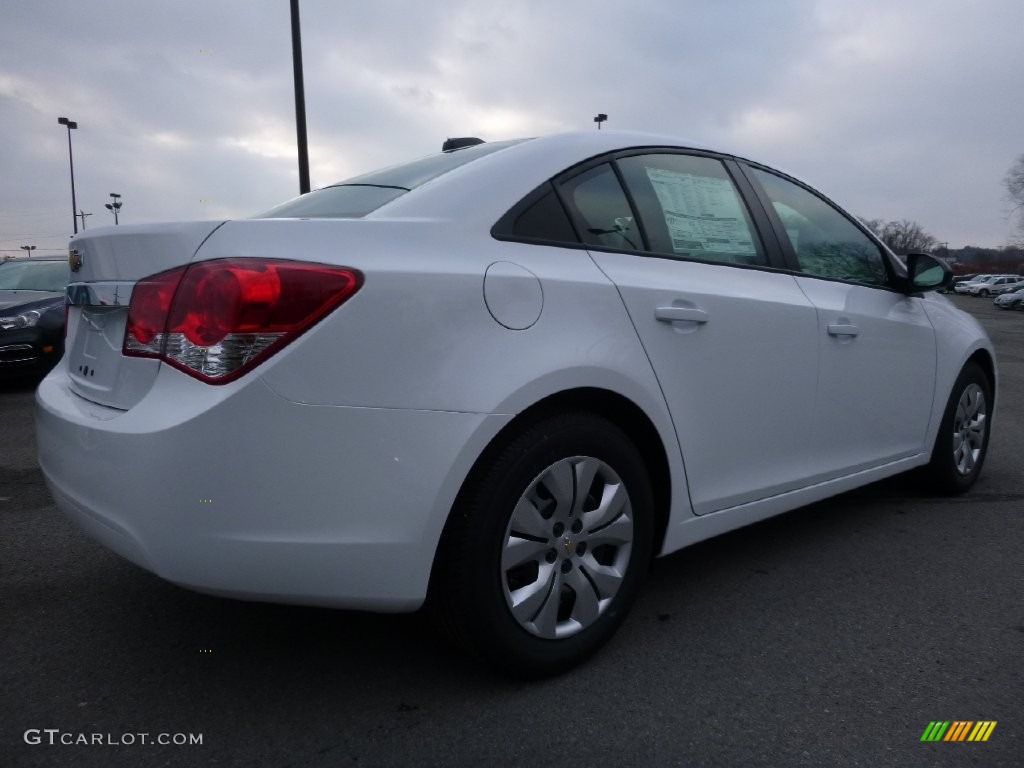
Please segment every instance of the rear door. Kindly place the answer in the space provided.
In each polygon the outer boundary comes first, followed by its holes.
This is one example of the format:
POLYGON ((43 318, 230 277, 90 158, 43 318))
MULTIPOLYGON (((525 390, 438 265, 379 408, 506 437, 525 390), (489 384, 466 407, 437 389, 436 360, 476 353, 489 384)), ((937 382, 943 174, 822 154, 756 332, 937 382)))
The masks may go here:
POLYGON ((558 190, 594 260, 617 287, 658 378, 671 413, 684 458, 693 510, 700 515, 804 486, 816 469, 810 445, 818 352, 815 309, 792 276, 772 269, 772 260, 724 162, 716 157, 674 152, 650 152, 596 164, 559 181, 558 190))

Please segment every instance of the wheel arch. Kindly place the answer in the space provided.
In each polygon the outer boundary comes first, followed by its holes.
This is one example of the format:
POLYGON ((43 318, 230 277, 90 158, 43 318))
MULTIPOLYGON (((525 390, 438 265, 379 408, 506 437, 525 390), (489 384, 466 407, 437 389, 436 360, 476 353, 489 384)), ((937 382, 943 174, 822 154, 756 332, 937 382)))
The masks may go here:
POLYGON ((996 396, 997 386, 997 378, 994 360, 990 352, 987 349, 981 348, 974 351, 964 364, 975 363, 981 368, 988 378, 992 388, 993 400, 996 396))
POLYGON ((438 559, 443 553, 450 529, 457 521, 457 511, 474 483, 513 435, 548 416, 567 411, 585 411, 604 417, 623 430, 637 448, 649 474, 654 505, 654 539, 652 551, 656 554, 661 551, 669 521, 672 497, 672 482, 668 455, 654 423, 644 410, 629 398, 607 389, 580 387, 554 393, 536 402, 519 413, 491 439, 470 468, 454 500, 442 530, 431 569, 430 585, 434 582, 438 559))

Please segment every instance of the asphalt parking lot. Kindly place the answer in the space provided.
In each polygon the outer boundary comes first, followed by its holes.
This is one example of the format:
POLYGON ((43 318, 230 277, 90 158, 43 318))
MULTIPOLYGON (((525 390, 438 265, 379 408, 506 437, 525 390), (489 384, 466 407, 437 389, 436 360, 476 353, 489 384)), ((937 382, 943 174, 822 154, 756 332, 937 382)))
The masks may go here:
POLYGON ((260 766, 566 765, 677 766, 1020 766, 1024 742, 1024 312, 998 312, 989 300, 958 297, 953 300, 982 319, 998 350, 1001 379, 999 410, 985 471, 972 493, 952 500, 931 498, 898 479, 874 485, 707 542, 658 561, 627 624, 596 659, 563 677, 529 685, 496 679, 435 643, 421 619, 236 602, 191 593, 165 583, 94 544, 56 510, 35 464, 32 382, 0 386, 0 763, 6 766, 122 766, 179 765, 260 766), (935 720, 993 720, 999 723, 985 743, 920 742, 927 725, 935 720), (202 744, 151 744, 164 733, 170 741, 200 737, 202 744))

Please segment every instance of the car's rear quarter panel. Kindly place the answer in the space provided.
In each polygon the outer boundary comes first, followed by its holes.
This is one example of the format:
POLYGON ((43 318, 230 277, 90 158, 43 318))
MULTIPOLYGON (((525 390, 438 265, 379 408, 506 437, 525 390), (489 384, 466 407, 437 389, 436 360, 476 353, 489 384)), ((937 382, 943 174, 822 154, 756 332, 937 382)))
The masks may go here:
MULTIPOLYGON (((605 389, 629 399, 650 417, 668 454, 677 519, 690 516, 685 476, 670 416, 648 360, 616 290, 585 250, 501 242, 476 228, 445 219, 375 221, 268 220, 226 224, 201 248, 199 259, 233 256, 296 257, 296 243, 301 242, 303 259, 358 267, 366 281, 356 296, 256 372, 272 391, 294 403, 500 415, 506 422, 549 396, 579 388, 605 389), (538 321, 525 330, 510 330, 494 320, 484 300, 484 274, 494 262, 513 262, 537 276, 544 296, 538 321)), ((431 512, 428 537, 439 537, 451 503, 480 452, 478 442, 493 439, 497 422, 489 421, 452 463, 447 494, 431 512)))

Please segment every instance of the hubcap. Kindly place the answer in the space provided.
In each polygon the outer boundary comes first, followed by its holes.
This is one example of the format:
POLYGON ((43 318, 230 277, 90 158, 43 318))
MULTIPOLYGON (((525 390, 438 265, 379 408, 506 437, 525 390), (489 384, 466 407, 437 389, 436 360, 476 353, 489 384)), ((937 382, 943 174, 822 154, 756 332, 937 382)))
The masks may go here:
POLYGON ((619 590, 629 561, 635 529, 627 489, 612 468, 597 458, 576 456, 553 463, 532 481, 515 506, 507 528, 501 563, 502 586, 507 604, 515 620, 530 633, 546 639, 560 639, 574 635, 592 624, 607 608, 619 590))
POLYGON ((985 394, 979 385, 972 383, 964 391, 957 406, 953 427, 953 457, 957 471, 962 475, 969 475, 974 469, 981 455, 987 424, 985 394))

